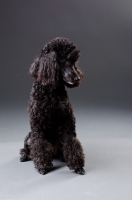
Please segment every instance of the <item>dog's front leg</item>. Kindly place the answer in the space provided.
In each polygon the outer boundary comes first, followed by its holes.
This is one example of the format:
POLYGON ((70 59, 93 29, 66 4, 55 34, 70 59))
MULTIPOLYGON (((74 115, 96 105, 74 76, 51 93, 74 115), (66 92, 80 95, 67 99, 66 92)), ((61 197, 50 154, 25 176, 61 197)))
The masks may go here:
POLYGON ((38 171, 39 173, 43 175, 47 174, 49 170, 53 165, 51 162, 52 162, 53 153, 53 149, 51 144, 48 141, 40 139, 36 139, 38 140, 31 141, 31 157, 34 162, 35 167, 38 171))
POLYGON ((78 139, 74 136, 66 136, 64 140, 63 148, 63 152, 65 160, 67 165, 70 169, 74 169, 76 173, 81 174, 81 175, 85 174, 85 172, 83 168, 84 166, 84 158, 83 149, 78 139))

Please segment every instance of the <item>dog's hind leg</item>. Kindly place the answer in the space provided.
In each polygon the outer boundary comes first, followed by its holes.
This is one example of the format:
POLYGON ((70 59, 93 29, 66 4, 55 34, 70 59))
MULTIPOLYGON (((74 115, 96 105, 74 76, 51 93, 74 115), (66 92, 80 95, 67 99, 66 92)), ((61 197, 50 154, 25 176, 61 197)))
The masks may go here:
POLYGON ((30 155, 30 147, 28 143, 29 140, 31 136, 31 132, 30 131, 26 137, 25 136, 24 145, 24 149, 23 147, 20 151, 21 158, 20 156, 20 161, 23 162, 31 160, 30 155))

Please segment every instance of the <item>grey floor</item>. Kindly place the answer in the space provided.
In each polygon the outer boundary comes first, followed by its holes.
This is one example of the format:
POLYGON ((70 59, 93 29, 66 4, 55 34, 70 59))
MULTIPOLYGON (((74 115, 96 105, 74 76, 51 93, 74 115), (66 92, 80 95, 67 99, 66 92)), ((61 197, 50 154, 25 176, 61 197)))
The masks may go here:
POLYGON ((3 109, 0 115, 0 191, 0 200, 34 200, 38 199, 53 200, 99 200, 132 200, 132 137, 131 133, 132 129, 132 111, 110 108, 83 108, 75 110, 75 114, 77 119, 77 129, 78 137, 83 145, 86 159, 85 169, 86 173, 84 176, 78 175, 68 169, 65 163, 55 160, 53 162, 54 166, 51 172, 44 176, 39 174, 34 168, 32 161, 21 163, 19 161, 19 150, 23 145, 23 139, 28 131, 30 130, 27 115, 24 109, 12 109, 7 111, 3 109))

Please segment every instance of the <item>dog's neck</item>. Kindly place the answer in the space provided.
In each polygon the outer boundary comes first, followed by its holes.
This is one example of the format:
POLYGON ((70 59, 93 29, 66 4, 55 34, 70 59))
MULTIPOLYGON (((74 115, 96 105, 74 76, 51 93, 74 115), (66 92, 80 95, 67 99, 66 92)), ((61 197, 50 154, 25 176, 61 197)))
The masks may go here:
POLYGON ((41 100, 39 101, 43 100, 44 97, 53 96, 57 98, 57 97, 62 96, 67 96, 67 91, 66 93, 65 86, 63 85, 59 85, 56 87, 55 87, 51 85, 43 85, 37 82, 34 82, 33 85, 31 95, 35 97, 34 98, 37 100, 41 100))

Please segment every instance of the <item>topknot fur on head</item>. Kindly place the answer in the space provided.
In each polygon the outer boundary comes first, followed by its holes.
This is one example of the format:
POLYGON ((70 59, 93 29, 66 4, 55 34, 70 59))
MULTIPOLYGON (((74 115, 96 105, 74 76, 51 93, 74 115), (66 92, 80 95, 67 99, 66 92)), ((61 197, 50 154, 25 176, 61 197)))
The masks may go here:
POLYGON ((53 39, 44 46, 43 51, 47 53, 51 51, 55 51, 57 53, 57 57, 59 61, 60 62, 64 63, 65 62, 68 60, 75 62, 79 59, 80 55, 80 51, 73 42, 72 43, 69 39, 61 37, 58 37, 53 39))

